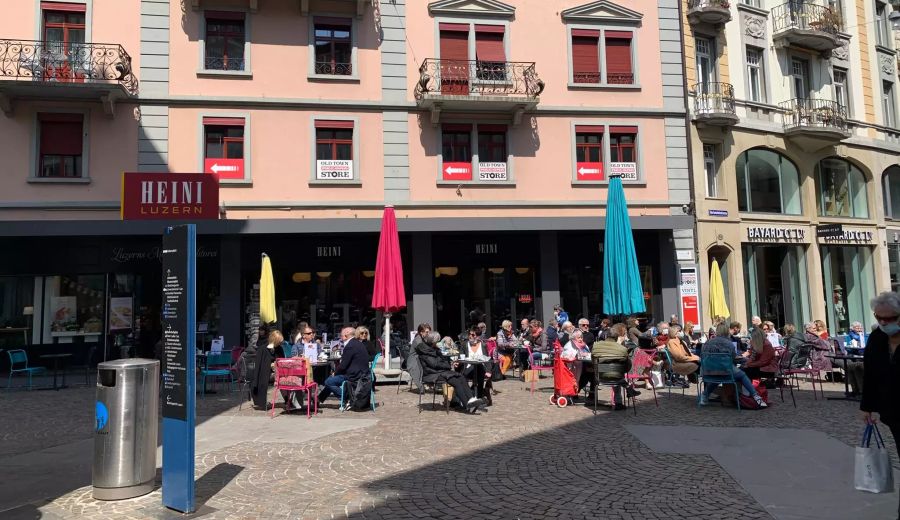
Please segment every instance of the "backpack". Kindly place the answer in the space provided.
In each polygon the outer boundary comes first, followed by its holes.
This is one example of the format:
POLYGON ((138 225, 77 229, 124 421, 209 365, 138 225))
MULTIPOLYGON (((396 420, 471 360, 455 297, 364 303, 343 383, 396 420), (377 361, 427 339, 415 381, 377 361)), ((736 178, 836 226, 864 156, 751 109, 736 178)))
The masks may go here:
POLYGON ((370 399, 373 386, 371 375, 367 373, 355 380, 348 381, 349 390, 348 403, 348 408, 359 411, 364 410, 370 406, 370 399))

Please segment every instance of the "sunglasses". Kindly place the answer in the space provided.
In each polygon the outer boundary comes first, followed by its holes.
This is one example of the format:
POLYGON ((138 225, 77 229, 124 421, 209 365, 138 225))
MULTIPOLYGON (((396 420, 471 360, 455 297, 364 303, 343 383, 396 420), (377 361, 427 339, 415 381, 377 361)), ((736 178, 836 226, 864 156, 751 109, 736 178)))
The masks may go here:
POLYGON ((586 328, 589 327, 589 324, 580 324, 579 326, 582 328, 586 328))

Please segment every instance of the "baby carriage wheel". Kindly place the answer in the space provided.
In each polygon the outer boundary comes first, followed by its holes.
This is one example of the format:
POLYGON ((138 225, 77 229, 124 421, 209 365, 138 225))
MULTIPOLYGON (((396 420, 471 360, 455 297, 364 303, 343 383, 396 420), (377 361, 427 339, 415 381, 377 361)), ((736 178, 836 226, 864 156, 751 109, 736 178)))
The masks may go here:
POLYGON ((556 400, 556 405, 561 408, 565 407, 569 404, 569 400, 564 396, 559 396, 556 400))
POLYGON ((555 405, 557 403, 557 399, 558 395, 556 394, 555 394, 550 397, 550 403, 551 405, 555 405))

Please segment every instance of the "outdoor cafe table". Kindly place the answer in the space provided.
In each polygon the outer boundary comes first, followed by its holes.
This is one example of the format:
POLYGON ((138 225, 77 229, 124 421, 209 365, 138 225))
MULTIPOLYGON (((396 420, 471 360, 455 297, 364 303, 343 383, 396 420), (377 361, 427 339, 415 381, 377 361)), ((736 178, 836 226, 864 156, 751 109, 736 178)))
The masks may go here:
POLYGON ((841 354, 826 354, 825 357, 836 360, 842 361, 843 365, 844 373, 845 395, 842 397, 827 397, 827 400, 842 400, 857 401, 858 399, 851 396, 848 379, 848 361, 861 361, 865 358, 861 355, 841 354))
POLYGON ((65 372, 63 372, 63 376, 62 385, 57 386, 57 376, 59 372, 59 368, 60 360, 66 358, 71 357, 72 353, 60 353, 56 354, 46 354, 38 356, 42 359, 53 359, 53 384, 51 388, 46 388, 49 389, 58 390, 62 388, 67 388, 65 381, 65 372))
MULTIPOLYGON (((471 365, 482 364, 487 372, 489 369, 489 364, 494 361, 489 359, 487 360, 459 359, 455 361, 461 365, 471 365)), ((483 383, 482 381, 475 381, 475 396, 479 398, 481 397, 479 389, 480 389, 483 383)), ((476 376, 480 373, 476 370, 475 372, 476 376)))

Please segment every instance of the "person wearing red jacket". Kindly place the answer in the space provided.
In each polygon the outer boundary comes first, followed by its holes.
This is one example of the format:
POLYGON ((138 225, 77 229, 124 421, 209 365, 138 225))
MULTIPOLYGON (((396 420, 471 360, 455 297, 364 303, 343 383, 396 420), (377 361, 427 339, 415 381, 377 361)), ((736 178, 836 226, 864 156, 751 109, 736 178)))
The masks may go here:
POLYGON ((761 328, 755 327, 751 329, 750 340, 750 344, 751 348, 743 355, 750 359, 744 364, 742 369, 751 380, 772 377, 777 370, 776 355, 774 348, 766 338, 764 333, 761 328))

